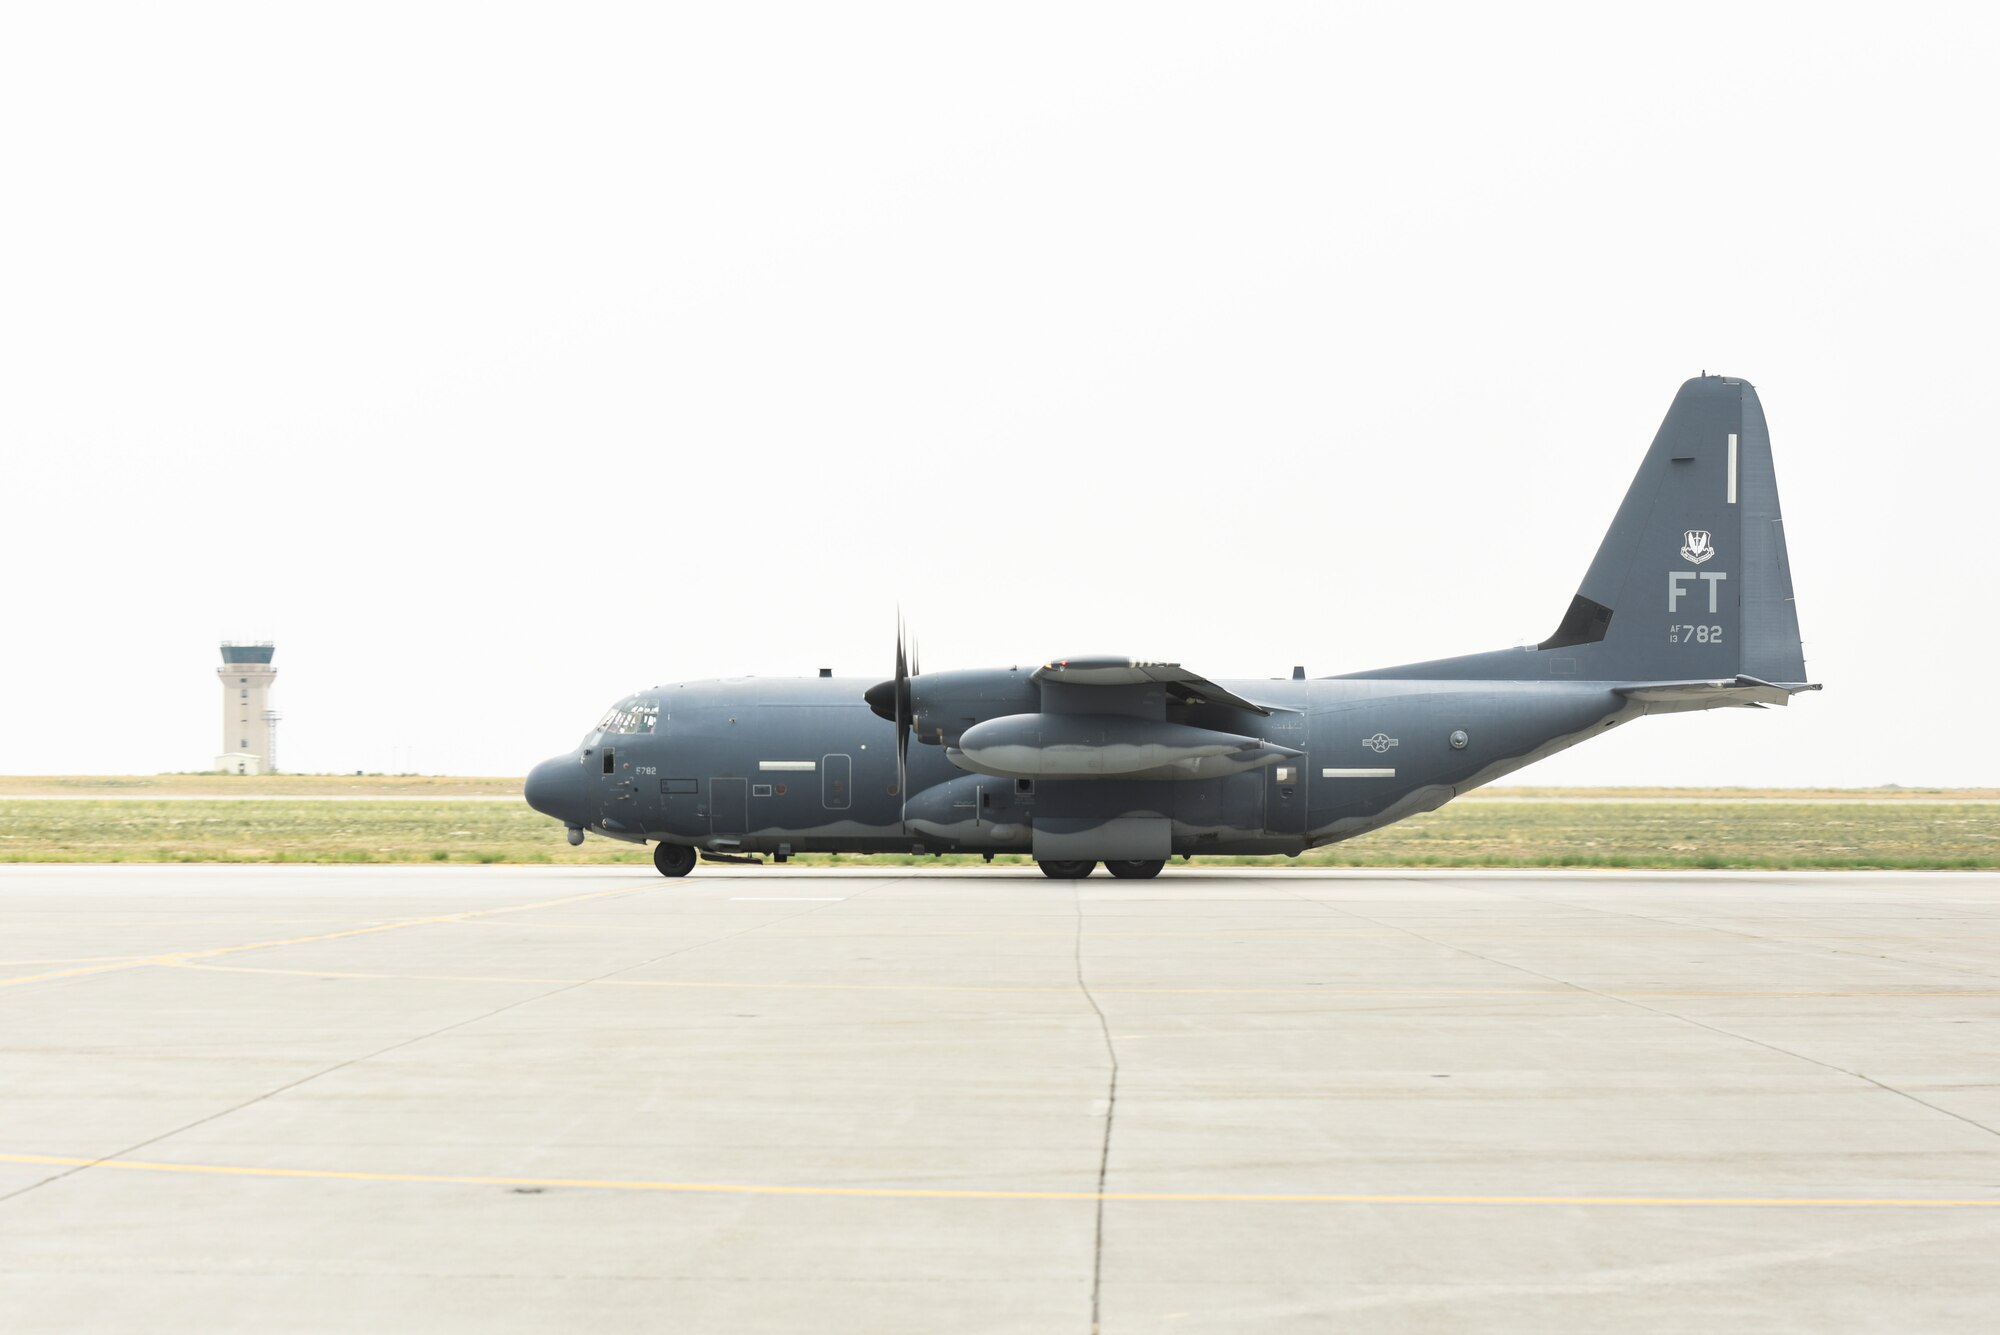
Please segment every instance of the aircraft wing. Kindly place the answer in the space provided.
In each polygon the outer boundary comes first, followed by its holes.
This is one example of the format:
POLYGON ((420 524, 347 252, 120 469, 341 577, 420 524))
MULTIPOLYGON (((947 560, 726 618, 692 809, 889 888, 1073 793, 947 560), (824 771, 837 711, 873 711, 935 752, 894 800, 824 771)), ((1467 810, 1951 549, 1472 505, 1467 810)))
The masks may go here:
POLYGON ((1648 682, 1623 685, 1615 688, 1618 695, 1659 708, 1657 712, 1673 712, 1721 707, 1762 707, 1773 704, 1785 705, 1793 694, 1822 689, 1818 683, 1773 683, 1745 674, 1728 679, 1648 682))
POLYGON ((1219 705, 1267 716, 1273 711, 1241 697, 1175 663, 1144 662, 1118 657, 1097 656, 1053 660, 1031 674, 1036 682, 1112 688, 1160 684, 1181 703, 1219 705))

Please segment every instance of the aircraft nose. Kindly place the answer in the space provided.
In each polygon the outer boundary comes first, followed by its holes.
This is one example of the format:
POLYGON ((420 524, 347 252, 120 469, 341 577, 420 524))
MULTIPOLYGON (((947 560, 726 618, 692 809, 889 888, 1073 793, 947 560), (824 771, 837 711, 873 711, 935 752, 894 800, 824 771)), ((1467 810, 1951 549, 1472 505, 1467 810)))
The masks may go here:
POLYGON ((589 813, 584 810, 583 770, 573 757, 559 757, 541 762, 532 768, 524 784, 524 797, 528 805, 537 811, 572 825, 585 824, 589 813))

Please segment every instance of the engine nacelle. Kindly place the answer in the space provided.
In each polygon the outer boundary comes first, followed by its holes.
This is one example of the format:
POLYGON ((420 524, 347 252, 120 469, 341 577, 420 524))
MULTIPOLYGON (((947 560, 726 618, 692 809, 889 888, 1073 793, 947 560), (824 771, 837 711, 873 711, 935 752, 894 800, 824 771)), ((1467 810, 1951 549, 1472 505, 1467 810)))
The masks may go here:
POLYGON ((965 730, 983 721, 1037 709, 1040 704, 1040 687, 1032 678, 1033 669, 1019 667, 1008 669, 929 672, 910 678, 913 733, 920 742, 955 746, 965 730))

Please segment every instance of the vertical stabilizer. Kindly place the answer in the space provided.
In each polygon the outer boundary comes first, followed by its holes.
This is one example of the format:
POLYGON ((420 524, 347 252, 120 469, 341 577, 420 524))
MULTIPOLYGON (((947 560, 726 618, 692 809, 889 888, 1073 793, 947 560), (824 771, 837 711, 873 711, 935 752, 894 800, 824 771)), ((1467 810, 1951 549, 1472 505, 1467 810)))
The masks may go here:
POLYGON ((1574 598, 1554 632, 1528 652, 1502 651, 1347 674, 1356 677, 1474 680, 1574 680, 1644 683, 1732 681, 1740 675, 1794 688, 1805 684, 1805 669, 1768 430, 1755 388, 1743 379, 1704 375, 1681 386, 1574 598))
POLYGON ((1780 683, 1804 682, 1803 658, 1767 426, 1756 391, 1749 381, 1706 375, 1683 384, 1557 632, 1536 647, 1553 675, 1629 681, 1730 678, 1740 674, 1780 683))

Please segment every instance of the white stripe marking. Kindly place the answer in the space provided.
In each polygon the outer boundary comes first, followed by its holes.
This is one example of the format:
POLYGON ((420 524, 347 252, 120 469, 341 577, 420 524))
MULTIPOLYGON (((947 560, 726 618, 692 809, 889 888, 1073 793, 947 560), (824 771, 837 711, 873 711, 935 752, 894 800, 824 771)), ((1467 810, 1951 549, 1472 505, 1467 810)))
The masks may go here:
POLYGON ((1732 505, 1737 503, 1738 485, 1738 435, 1731 433, 1728 437, 1728 465, 1727 502, 1732 505))
POLYGON ((1322 778, 1382 778, 1393 777, 1397 774, 1395 768, 1323 768, 1322 778))
POLYGON ((843 902, 846 896, 833 896, 831 897, 732 897, 731 902, 843 902))
POLYGON ((786 761, 767 760, 758 762, 760 771, 809 772, 816 770, 816 761, 786 761))

